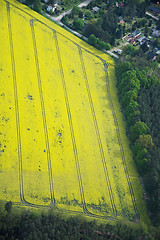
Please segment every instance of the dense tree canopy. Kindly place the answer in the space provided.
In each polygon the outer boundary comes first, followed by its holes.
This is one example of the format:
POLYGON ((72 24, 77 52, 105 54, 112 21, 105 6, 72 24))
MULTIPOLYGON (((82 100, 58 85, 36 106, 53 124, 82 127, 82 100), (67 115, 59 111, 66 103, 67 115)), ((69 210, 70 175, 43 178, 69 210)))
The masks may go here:
POLYGON ((88 42, 89 40, 89 44, 90 44, 96 47, 96 46, 98 42, 98 40, 92 33, 89 37, 88 42))
POLYGON ((78 15, 80 11, 80 8, 78 6, 74 6, 71 12, 73 18, 75 15, 78 15))
POLYGON ((103 30, 108 32, 110 34, 114 34, 116 33, 117 25, 118 22, 117 15, 112 12, 108 11, 107 12, 103 17, 103 21, 101 26, 103 30))
POLYGON ((95 221, 86 221, 82 216, 76 217, 64 217, 59 214, 53 213, 51 210, 46 213, 37 213, 31 210, 28 211, 24 210, 19 214, 4 212, 1 206, 0 213, 0 239, 3 240, 76 240, 89 240, 108 239, 115 240, 119 239, 126 240, 132 239, 133 240, 143 239, 152 240, 158 240, 158 229, 152 229, 152 231, 148 230, 147 228, 140 224, 135 226, 117 222, 117 223, 113 225, 110 223, 103 223, 99 224, 95 221))
POLYGON ((160 222, 160 84, 152 68, 143 65, 143 70, 140 70, 136 65, 126 61, 121 61, 118 65, 116 69, 117 79, 118 80, 117 85, 118 87, 120 100, 123 107, 126 118, 128 125, 128 130, 129 136, 131 140, 131 144, 134 155, 135 162, 138 170, 140 174, 143 178, 144 183, 146 192, 147 192, 148 206, 152 214, 152 219, 154 223, 160 222))
POLYGON ((73 23, 74 26, 76 30, 79 30, 83 28, 84 24, 82 19, 75 19, 73 23))

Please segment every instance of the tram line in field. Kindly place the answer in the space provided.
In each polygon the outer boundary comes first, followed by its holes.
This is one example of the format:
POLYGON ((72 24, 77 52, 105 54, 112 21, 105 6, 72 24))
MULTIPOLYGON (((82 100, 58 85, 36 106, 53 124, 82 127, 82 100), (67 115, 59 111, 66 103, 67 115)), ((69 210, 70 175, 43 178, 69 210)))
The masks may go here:
POLYGON ((135 214, 135 220, 140 218, 133 189, 128 171, 124 152, 119 130, 118 121, 116 116, 114 107, 111 96, 110 89, 108 74, 108 67, 107 63, 103 59, 86 49, 82 47, 72 40, 71 40, 66 36, 56 31, 48 25, 35 18, 30 14, 22 9, 10 3, 6 0, 4 0, 6 3, 6 7, 8 23, 8 30, 10 46, 10 53, 12 66, 12 70, 14 91, 14 99, 16 118, 17 137, 18 145, 19 172, 20 198, 22 204, 30 206, 34 206, 39 207, 40 205, 29 203, 25 200, 24 196, 23 179, 22 157, 21 134, 21 129, 19 111, 18 93, 17 86, 16 68, 15 61, 14 49, 12 31, 12 26, 10 10, 10 5, 18 9, 31 17, 30 23, 36 67, 38 84, 40 99, 44 131, 47 154, 48 170, 50 189, 51 198, 51 202, 49 206, 55 207, 54 185, 52 173, 52 169, 50 149, 50 144, 48 134, 47 123, 43 93, 39 63, 35 32, 34 26, 34 22, 37 21, 42 24, 46 27, 52 30, 56 48, 57 56, 60 72, 64 95, 68 118, 70 129, 71 136, 74 155, 81 198, 83 209, 84 214, 94 217, 114 220, 117 216, 117 212, 115 203, 113 193, 112 187, 109 179, 109 175, 108 171, 101 138, 97 120, 93 102, 90 89, 83 56, 82 49, 93 55, 99 59, 103 64, 106 79, 107 93, 112 114, 114 120, 114 124, 116 128, 116 132, 122 160, 124 170, 127 181, 132 202, 135 214), (65 79, 60 52, 57 34, 62 36, 77 46, 82 70, 88 97, 90 107, 96 133, 99 148, 104 170, 108 190, 113 213, 112 212, 112 216, 107 216, 105 217, 90 213, 87 209, 87 205, 85 201, 85 196, 79 161, 78 153, 75 136, 70 106, 68 96, 65 79))
POLYGON ((31 31, 32 33, 32 37, 34 49, 35 59, 37 75, 38 84, 39 90, 40 98, 42 113, 43 122, 44 130, 45 139, 47 152, 48 169, 49 179, 50 186, 51 200, 51 204, 55 204, 54 192, 53 183, 52 170, 51 161, 51 157, 49 143, 48 134, 47 123, 46 119, 45 108, 43 96, 42 85, 40 72, 39 65, 38 55, 37 50, 36 39, 35 35, 34 28, 33 20, 30 20, 31 31))

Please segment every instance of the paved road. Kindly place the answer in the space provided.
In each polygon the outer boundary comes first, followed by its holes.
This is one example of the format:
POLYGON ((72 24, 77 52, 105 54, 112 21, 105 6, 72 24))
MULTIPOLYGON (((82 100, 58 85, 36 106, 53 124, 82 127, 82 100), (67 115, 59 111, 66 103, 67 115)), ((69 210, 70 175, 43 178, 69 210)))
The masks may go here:
MULTIPOLYGON (((64 24, 61 22, 62 17, 66 15, 71 13, 72 9, 69 10, 63 13, 57 17, 53 17, 46 13, 45 13, 48 17, 57 22, 62 26, 65 26, 66 30, 67 29, 76 35, 81 38, 82 36, 84 40, 88 41, 88 38, 87 38, 81 34, 75 31, 68 27, 64 24)), ((83 8, 81 7, 86 6, 93 0, 87 0, 78 5, 78 7, 83 8)))
MULTIPOLYGON (((45 14, 53 20, 59 23, 60 25, 65 27, 66 29, 70 31, 76 35, 81 38, 82 36, 84 40, 88 41, 88 38, 87 38, 81 34, 68 27, 64 24, 61 21, 62 17, 66 15, 71 13, 72 9, 69 10, 63 13, 57 17, 53 17, 46 13, 45 14)), ((78 7, 83 8, 81 7, 86 6, 93 0, 87 0, 78 5, 78 7)), ((112 56, 113 56, 118 59, 120 57, 111 51, 113 51, 117 48, 114 48, 109 51, 105 51, 112 56)))
POLYGON ((76 35, 81 38, 83 37, 84 40, 88 41, 88 38, 87 38, 81 34, 77 32, 63 24, 63 27, 64 25, 66 29, 67 29, 76 35))
MULTIPOLYGON (((72 9, 69 10, 63 13, 57 17, 52 17, 48 14, 45 14, 48 16, 53 20, 57 22, 61 25, 63 25, 61 22, 62 17, 71 13, 72 9)), ((78 7, 83 8, 81 7, 86 6, 93 0, 87 0, 78 5, 78 7)))

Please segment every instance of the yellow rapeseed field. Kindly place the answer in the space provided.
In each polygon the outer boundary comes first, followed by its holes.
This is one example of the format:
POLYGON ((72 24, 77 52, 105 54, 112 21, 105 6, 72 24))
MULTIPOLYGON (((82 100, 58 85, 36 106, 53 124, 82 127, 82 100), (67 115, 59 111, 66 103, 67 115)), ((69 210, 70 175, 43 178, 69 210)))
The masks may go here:
POLYGON ((77 212, 81 212, 90 216, 100 217, 108 219, 122 218, 128 220, 134 220, 139 219, 148 222, 145 204, 143 200, 142 191, 125 132, 125 126, 117 96, 114 62, 109 56, 100 52, 53 23, 16 1, 10 1, 0 0, 0 87, 0 199, 30 206, 49 206, 54 208, 77 212))

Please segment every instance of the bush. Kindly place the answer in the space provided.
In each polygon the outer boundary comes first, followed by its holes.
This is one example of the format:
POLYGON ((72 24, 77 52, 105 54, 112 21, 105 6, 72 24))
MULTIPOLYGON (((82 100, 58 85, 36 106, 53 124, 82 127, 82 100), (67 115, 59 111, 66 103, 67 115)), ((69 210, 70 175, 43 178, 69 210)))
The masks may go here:
POLYGON ((66 24, 68 24, 69 18, 68 20, 68 15, 64 15, 66 16, 63 16, 61 21, 66 24))
POLYGON ((12 202, 10 201, 6 203, 5 205, 5 209, 9 214, 11 212, 12 206, 12 202))
POLYGON ((105 48, 107 51, 111 49, 111 45, 108 43, 107 43, 105 48))
POLYGON ((84 24, 82 19, 75 19, 73 23, 73 27, 74 26, 76 30, 81 30, 83 28, 84 24))
POLYGON ((149 129, 147 125, 143 122, 139 121, 140 122, 136 122, 132 127, 131 125, 130 133, 130 137, 132 141, 134 141, 140 136, 138 135, 143 135, 147 134, 147 133, 149 129))
POLYGON ((75 16, 73 15, 78 15, 80 11, 80 8, 78 6, 74 6, 71 12, 73 18, 75 16))
POLYGON ((98 48, 101 50, 106 48, 106 43, 103 41, 99 41, 98 44, 98 48))
POLYGON ((95 35, 91 34, 88 39, 89 44, 95 47, 97 46, 97 43, 99 39, 94 36, 95 35))
POLYGON ((93 15, 91 11, 90 10, 86 10, 85 13, 86 20, 87 19, 89 20, 93 18, 93 15))
POLYGON ((129 55, 133 57, 135 54, 136 49, 135 48, 133 45, 127 45, 126 48, 125 46, 123 50, 124 54, 129 55))

